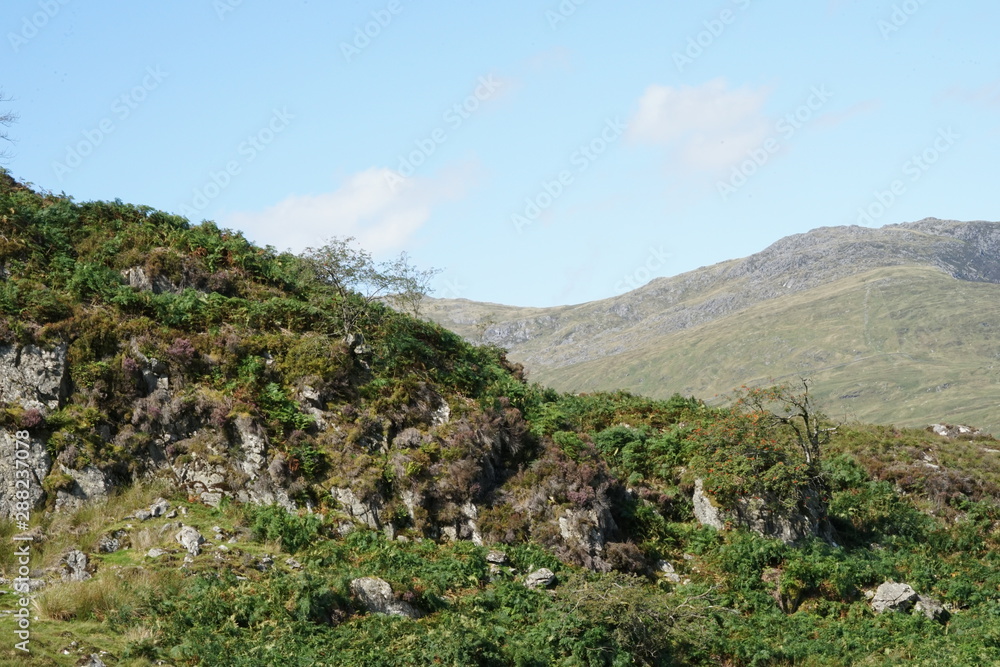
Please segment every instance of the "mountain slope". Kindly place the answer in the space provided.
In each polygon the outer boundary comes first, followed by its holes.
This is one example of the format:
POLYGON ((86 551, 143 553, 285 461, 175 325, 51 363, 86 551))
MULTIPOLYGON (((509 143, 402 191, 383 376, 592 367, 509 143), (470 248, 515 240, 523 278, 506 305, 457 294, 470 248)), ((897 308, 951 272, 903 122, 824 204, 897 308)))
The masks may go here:
POLYGON ((863 420, 917 425, 942 420, 974 422, 990 429, 1000 428, 1000 419, 991 411, 1000 396, 996 338, 1000 325, 1000 223, 964 222, 929 220, 875 229, 856 227, 822 228, 782 239, 758 254, 658 280, 620 297, 567 307, 522 309, 456 300, 433 300, 424 308, 428 317, 466 336, 509 348, 511 358, 525 364, 532 378, 564 391, 591 391, 623 388, 662 398, 677 392, 706 396, 728 391, 738 385, 804 375, 814 378, 818 400, 829 413, 863 420))

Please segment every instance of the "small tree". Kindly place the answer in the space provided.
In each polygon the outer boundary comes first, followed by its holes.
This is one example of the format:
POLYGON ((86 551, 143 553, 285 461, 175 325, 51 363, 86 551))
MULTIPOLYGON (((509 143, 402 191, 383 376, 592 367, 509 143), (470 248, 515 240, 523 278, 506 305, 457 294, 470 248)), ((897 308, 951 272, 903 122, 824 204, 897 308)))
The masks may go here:
POLYGON ((787 426, 794 434, 797 443, 811 471, 818 471, 822 447, 828 444, 835 427, 824 427, 823 416, 816 411, 811 401, 809 393, 810 379, 800 378, 803 389, 802 393, 795 393, 790 385, 783 385, 765 388, 745 389, 744 394, 737 400, 737 404, 748 408, 754 412, 767 415, 767 419, 774 424, 787 426))
POLYGON ((720 411, 718 415, 703 426, 695 429, 689 437, 701 450, 692 462, 693 472, 704 480, 705 489, 728 507, 732 507, 738 498, 771 496, 789 505, 797 504, 806 489, 822 492, 825 487, 820 470, 821 448, 829 442, 833 428, 825 428, 822 416, 815 411, 809 396, 809 381, 802 379, 804 392, 797 393, 788 385, 760 388, 743 388, 737 395, 732 407, 720 411))
POLYGON ((310 263, 318 279, 336 289, 342 322, 342 330, 345 337, 356 332, 361 319, 375 300, 383 300, 397 308, 418 314, 420 302, 430 291, 429 282, 439 271, 435 269, 421 270, 411 265, 407 254, 403 252, 395 260, 376 263, 369 252, 355 246, 355 237, 331 237, 322 247, 306 249, 302 256, 310 263))

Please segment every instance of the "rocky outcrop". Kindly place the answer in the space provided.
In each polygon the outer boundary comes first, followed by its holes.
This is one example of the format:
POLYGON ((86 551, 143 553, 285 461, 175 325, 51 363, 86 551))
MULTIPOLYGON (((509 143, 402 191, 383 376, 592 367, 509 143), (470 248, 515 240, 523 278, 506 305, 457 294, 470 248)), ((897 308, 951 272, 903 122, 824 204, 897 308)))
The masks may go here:
POLYGON ((402 616, 413 618, 418 618, 422 616, 422 612, 406 602, 398 599, 393 592, 389 583, 382 579, 374 577, 363 577, 350 581, 350 590, 364 609, 371 613, 402 616))
POLYGON ((817 494, 808 490, 803 491, 795 509, 790 510, 776 498, 738 498, 733 508, 724 508, 704 489, 703 480, 697 479, 693 496, 694 513, 699 523, 721 530, 731 527, 744 527, 764 537, 779 539, 789 544, 814 536, 821 536, 828 540, 832 540, 831 529, 823 519, 826 515, 825 508, 817 494))
POLYGON ((466 502, 459 507, 459 516, 454 525, 446 525, 441 528, 441 535, 452 541, 461 540, 471 540, 474 544, 482 546, 483 542, 477 525, 478 513, 477 507, 472 502, 466 502))
POLYGON ((26 440, 27 447, 20 446, 14 432, 0 429, 0 519, 7 519, 13 517, 17 491, 27 491, 27 501, 31 509, 36 509, 41 506, 45 494, 42 485, 52 466, 51 458, 41 440, 32 437, 26 440), (27 452, 23 455, 17 455, 17 451, 27 452))
POLYGON ((105 499, 112 490, 113 486, 108 476, 99 469, 93 466, 87 466, 80 470, 73 470, 59 463, 59 471, 73 480, 72 485, 67 488, 57 490, 56 494, 55 509, 60 510, 76 508, 88 501, 105 499))
POLYGON ((66 395, 68 386, 68 377, 66 361, 68 345, 60 344, 48 351, 34 345, 20 346, 9 344, 0 346, 0 401, 19 404, 26 409, 57 410, 66 395))
POLYGON ((332 496, 340 506, 341 510, 347 514, 353 520, 375 530, 380 530, 383 526, 381 515, 383 507, 383 500, 377 495, 364 500, 356 495, 349 487, 334 487, 331 491, 332 496))
POLYGON ((989 436, 980 429, 965 425, 937 424, 932 424, 927 429, 938 435, 951 439, 964 438, 971 439, 989 436))
POLYGON ((599 557, 603 554, 604 548, 608 535, 617 529, 615 522, 607 508, 602 507, 598 509, 567 509, 558 520, 558 524, 561 536, 569 547, 583 550, 592 557, 599 557))

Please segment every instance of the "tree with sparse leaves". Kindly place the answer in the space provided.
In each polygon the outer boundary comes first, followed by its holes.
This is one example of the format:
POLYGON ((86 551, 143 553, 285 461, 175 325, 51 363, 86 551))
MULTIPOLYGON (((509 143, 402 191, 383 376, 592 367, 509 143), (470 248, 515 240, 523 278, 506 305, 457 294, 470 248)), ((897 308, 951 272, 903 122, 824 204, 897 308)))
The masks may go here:
POLYGON ((392 261, 376 262, 369 252, 356 246, 355 237, 332 237, 320 248, 307 248, 302 255, 312 267, 317 277, 336 291, 342 320, 342 331, 345 337, 355 333, 361 320, 373 302, 379 300, 386 302, 394 307, 417 314, 420 302, 430 292, 430 281, 439 271, 435 269, 419 270, 411 264, 408 255, 404 252, 392 261))
POLYGON ((818 471, 822 447, 828 444, 836 427, 828 427, 823 420, 823 416, 816 411, 809 393, 810 379, 800 378, 803 389, 802 393, 796 393, 789 384, 765 388, 746 389, 736 403, 748 408, 753 412, 766 415, 771 424, 785 426, 792 432, 808 466, 813 471, 818 471))

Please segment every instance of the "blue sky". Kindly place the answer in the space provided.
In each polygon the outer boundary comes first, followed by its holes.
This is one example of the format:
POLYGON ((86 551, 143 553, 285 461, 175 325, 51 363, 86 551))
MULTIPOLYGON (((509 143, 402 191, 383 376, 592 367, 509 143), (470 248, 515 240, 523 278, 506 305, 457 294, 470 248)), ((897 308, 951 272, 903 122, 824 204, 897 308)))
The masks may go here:
POLYGON ((71 0, 6 0, 0 51, 0 90, 13 99, 0 108, 18 113, 5 165, 16 177, 81 201, 118 198, 239 229, 256 242, 299 251, 332 235, 354 235, 381 259, 407 251, 418 266, 440 268, 434 295, 540 307, 611 297, 650 280, 758 251, 783 236, 827 225, 881 225, 930 217, 998 220, 996 155, 1000 140, 1000 55, 995 36, 1000 10, 996 2, 723 0, 707 3, 649 3, 590 0, 479 2, 398 0, 346 1, 175 0, 167 4, 71 0))

